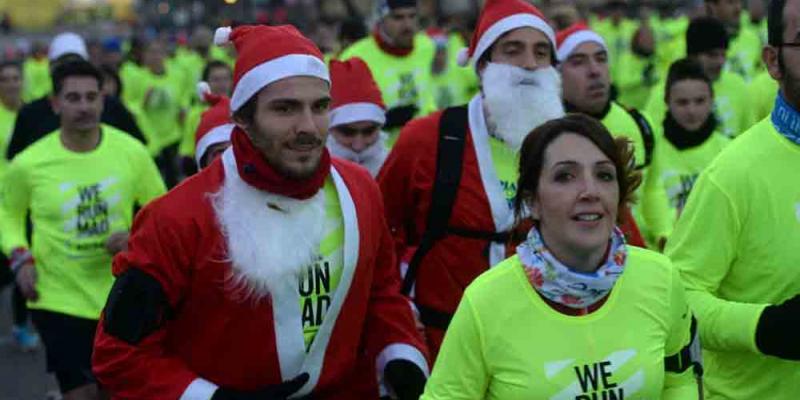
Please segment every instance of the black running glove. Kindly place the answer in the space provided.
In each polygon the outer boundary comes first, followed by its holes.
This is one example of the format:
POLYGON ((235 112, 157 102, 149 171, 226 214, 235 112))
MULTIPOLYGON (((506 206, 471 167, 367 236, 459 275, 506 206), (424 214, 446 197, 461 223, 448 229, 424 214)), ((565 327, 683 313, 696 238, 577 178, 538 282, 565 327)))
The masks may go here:
POLYGON ((385 129, 401 128, 414 117, 418 110, 417 106, 413 104, 409 104, 411 105, 397 106, 390 109, 386 112, 386 121, 384 125, 385 129))
POLYGON ((424 372, 415 364, 407 360, 392 360, 386 366, 384 372, 384 378, 397 395, 397 399, 402 400, 418 400, 423 393, 426 382, 426 378, 424 372))
POLYGON ((247 392, 221 388, 217 389, 210 400, 285 400, 291 395, 297 392, 309 379, 309 373, 303 373, 292 379, 279 384, 266 386, 258 390, 247 392))
POLYGON ((788 360, 800 360, 800 344, 797 333, 800 328, 800 294, 779 305, 771 305, 765 308, 760 317, 756 332, 756 345, 762 353, 788 360))

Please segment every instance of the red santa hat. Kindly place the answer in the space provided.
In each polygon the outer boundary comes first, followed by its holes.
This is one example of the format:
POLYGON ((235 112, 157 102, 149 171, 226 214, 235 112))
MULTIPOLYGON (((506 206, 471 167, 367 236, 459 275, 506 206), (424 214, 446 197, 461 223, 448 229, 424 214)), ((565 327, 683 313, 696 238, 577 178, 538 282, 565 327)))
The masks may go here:
POLYGON ((382 100, 381 92, 376 83, 367 64, 362 59, 354 57, 345 61, 331 60, 330 67, 332 86, 331 93, 332 101, 329 126, 333 127, 360 121, 372 121, 383 125, 385 121, 385 106, 382 100))
POLYGON ((198 167, 200 166, 200 162, 208 149, 212 146, 220 143, 229 142, 231 139, 231 134, 235 126, 230 117, 230 100, 225 96, 212 94, 206 82, 200 82, 197 87, 200 98, 211 107, 203 113, 195 135, 196 142, 195 157, 198 167))
POLYGON ((609 50, 604 40, 600 35, 593 31, 584 23, 576 23, 568 28, 557 33, 557 57, 560 63, 564 61, 583 43, 592 42, 596 43, 607 51, 609 50))
POLYGON ((554 31, 540 11, 533 5, 523 0, 486 0, 485 6, 481 12, 476 29, 471 40, 469 49, 462 49, 458 56, 458 64, 465 67, 470 61, 477 62, 486 51, 504 34, 517 28, 530 27, 543 32, 554 47, 556 42, 554 31))
POLYGON ((304 36, 292 25, 272 26, 255 26, 245 25, 232 29, 228 27, 218 28, 214 36, 214 41, 218 46, 233 42, 238 54, 234 70, 234 89, 230 104, 232 113, 236 111, 263 88, 273 82, 295 76, 310 76, 322 79, 330 83, 329 74, 321 52, 313 42, 304 36))

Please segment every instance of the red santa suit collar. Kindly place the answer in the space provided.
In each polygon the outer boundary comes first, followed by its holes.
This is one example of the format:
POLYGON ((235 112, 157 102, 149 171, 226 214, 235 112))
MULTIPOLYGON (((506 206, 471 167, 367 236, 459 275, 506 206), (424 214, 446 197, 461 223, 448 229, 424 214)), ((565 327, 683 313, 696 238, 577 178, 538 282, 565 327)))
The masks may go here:
POLYGON ((318 168, 311 177, 301 180, 287 178, 274 169, 254 146, 249 137, 237 126, 232 133, 232 146, 234 155, 237 161, 237 169, 240 176, 246 183, 258 189, 268 192, 300 200, 306 200, 315 195, 322 187, 330 172, 331 160, 328 150, 324 149, 318 168))

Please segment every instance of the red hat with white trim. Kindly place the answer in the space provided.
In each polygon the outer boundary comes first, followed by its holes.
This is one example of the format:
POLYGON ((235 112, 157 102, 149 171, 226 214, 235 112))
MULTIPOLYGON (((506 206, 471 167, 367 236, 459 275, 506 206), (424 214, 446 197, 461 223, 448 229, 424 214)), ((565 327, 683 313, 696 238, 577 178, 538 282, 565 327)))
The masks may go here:
POLYGON ((577 23, 557 33, 557 57, 560 63, 564 61, 581 45, 588 42, 592 42, 597 44, 607 51, 609 50, 604 40, 600 35, 593 31, 585 23, 577 23))
POLYGON ((330 69, 332 84, 331 94, 332 100, 331 109, 329 113, 330 118, 329 127, 333 127, 360 121, 371 121, 383 125, 385 121, 385 106, 382 100, 382 94, 375 81, 368 66, 362 59, 355 57, 345 61, 331 60, 330 69))
POLYGON ((203 113, 195 135, 196 144, 195 153, 195 160, 199 168, 202 160, 207 150, 212 146, 220 143, 229 142, 231 139, 231 134, 235 126, 230 117, 230 100, 225 96, 212 94, 206 82, 200 82, 197 87, 198 94, 203 101, 211 106, 203 113))
POLYGON ((294 27, 290 25, 275 26, 253 25, 244 25, 232 29, 228 27, 218 28, 214 36, 214 44, 221 45, 233 42, 238 54, 234 70, 234 88, 231 100, 231 111, 235 112, 264 87, 278 80, 296 76, 308 76, 320 78, 330 83, 329 73, 320 51, 314 43, 303 35, 294 27))
POLYGON ((476 64, 483 54, 504 34, 517 28, 530 27, 538 30, 544 33, 554 47, 556 42, 554 30, 548 23, 541 11, 531 4, 523 0, 487 0, 478 21, 477 27, 470 42, 470 49, 462 49, 458 56, 458 64, 465 67, 471 60, 476 64))

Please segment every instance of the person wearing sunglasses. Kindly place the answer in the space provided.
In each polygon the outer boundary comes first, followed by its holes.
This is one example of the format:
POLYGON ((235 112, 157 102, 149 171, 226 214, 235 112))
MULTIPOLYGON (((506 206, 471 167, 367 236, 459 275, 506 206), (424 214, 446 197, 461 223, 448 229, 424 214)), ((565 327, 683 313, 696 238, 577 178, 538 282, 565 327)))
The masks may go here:
POLYGON ((768 14, 769 39, 762 55, 767 69, 780 88, 770 115, 731 142, 701 174, 691 194, 666 248, 666 253, 680 271, 687 290, 687 299, 698 319, 700 336, 704 349, 706 399, 796 399, 800 381, 800 347, 796 330, 800 323, 800 162, 800 0, 772 0, 768 14))

